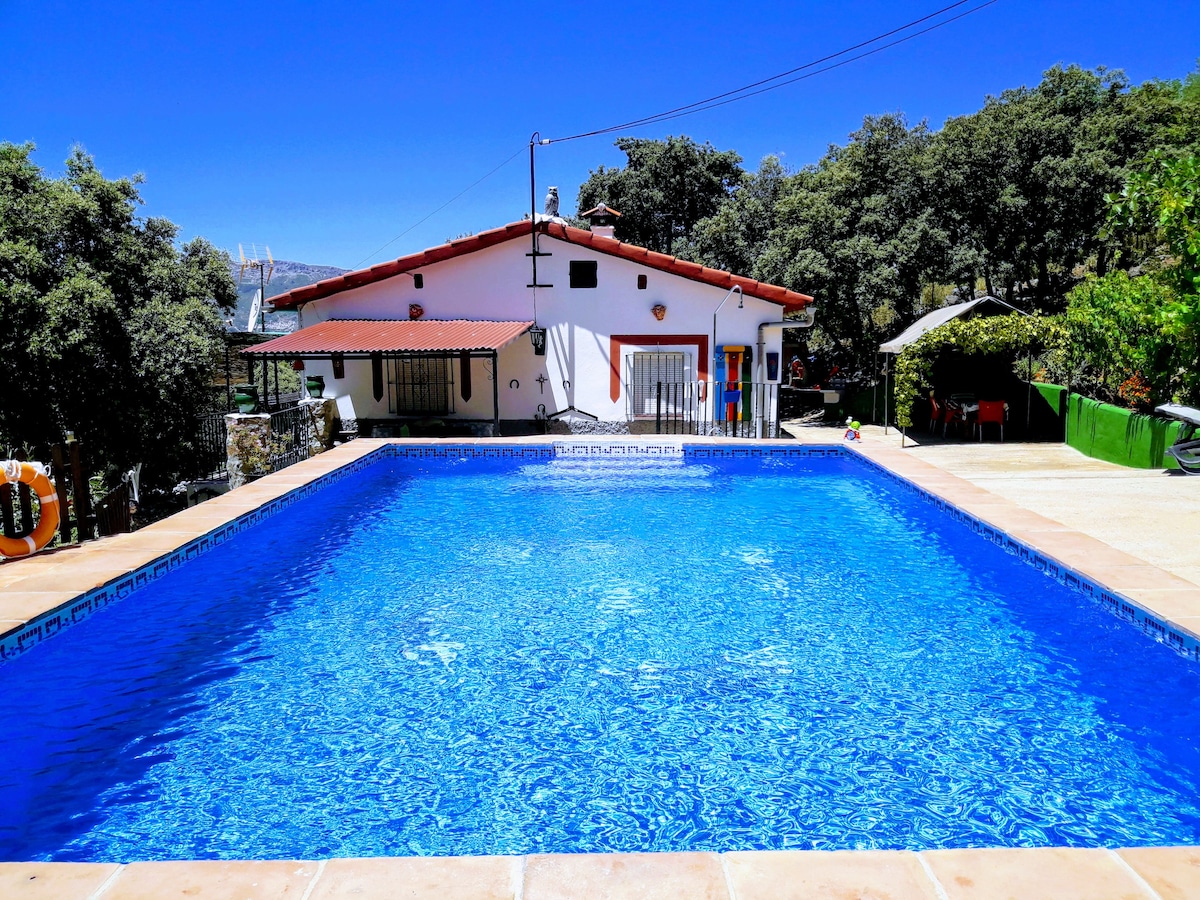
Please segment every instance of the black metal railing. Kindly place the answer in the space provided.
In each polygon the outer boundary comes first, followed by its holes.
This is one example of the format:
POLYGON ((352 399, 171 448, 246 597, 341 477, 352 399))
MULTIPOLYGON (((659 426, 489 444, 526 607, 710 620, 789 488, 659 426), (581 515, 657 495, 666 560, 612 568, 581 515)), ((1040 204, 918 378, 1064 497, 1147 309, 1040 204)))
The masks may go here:
POLYGON ((644 403, 644 411, 631 410, 633 419, 653 420, 656 434, 678 434, 748 438, 773 438, 779 435, 778 383, 685 381, 681 382, 656 382, 653 401, 644 403))
POLYGON ((274 472, 304 460, 310 456, 310 437, 314 428, 312 417, 308 411, 297 406, 271 413, 270 432, 270 471, 274 472))
POLYGON ((216 412, 198 417, 193 470, 190 474, 196 481, 222 477, 226 471, 227 449, 227 431, 224 412, 216 412))

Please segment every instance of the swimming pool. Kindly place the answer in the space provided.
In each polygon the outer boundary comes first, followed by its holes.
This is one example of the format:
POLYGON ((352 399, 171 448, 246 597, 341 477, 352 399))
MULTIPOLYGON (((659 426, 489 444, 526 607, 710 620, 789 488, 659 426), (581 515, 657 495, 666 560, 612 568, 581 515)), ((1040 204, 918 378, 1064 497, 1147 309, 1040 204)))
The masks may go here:
POLYGON ((1197 668, 858 461, 842 456, 689 456, 469 460, 450 453, 436 459, 385 459, 267 519, 0 668, 5 737, 0 753, 0 858, 94 860, 510 853, 551 851, 1171 844, 1197 842, 1197 668))

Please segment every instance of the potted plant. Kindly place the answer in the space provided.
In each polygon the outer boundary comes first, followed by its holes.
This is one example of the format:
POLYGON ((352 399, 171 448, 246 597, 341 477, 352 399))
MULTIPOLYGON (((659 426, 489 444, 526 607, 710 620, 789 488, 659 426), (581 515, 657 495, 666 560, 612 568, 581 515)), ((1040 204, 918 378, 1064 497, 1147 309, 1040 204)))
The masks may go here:
POLYGON ((306 378, 306 386, 309 396, 315 399, 322 399, 325 384, 323 375, 308 375, 306 378))
POLYGON ((257 431, 249 429, 239 429, 232 438, 230 448, 232 454, 240 463, 240 469, 245 482, 254 481, 270 473, 273 457, 282 453, 287 449, 287 442, 280 438, 271 438, 264 442, 257 431))
POLYGON ((239 384, 234 386, 234 402, 237 407, 239 413, 247 414, 254 413, 258 406, 258 396, 257 387, 252 384, 239 384))

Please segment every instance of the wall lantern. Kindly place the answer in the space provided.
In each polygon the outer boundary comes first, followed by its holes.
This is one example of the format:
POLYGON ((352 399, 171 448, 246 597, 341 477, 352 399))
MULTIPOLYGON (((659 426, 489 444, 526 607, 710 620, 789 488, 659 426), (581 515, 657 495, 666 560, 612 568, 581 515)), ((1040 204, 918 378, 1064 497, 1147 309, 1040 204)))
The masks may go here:
POLYGON ((546 352, 546 338, 547 332, 545 328, 534 324, 529 329, 529 333, 535 356, 544 356, 546 352))
POLYGON ((415 320, 420 318, 424 313, 424 309, 420 304, 414 303, 410 303, 409 308, 409 316, 410 320, 415 320))
POLYGON ((666 306, 662 304, 657 304, 652 307, 651 312, 658 321, 663 321, 667 310, 666 306))

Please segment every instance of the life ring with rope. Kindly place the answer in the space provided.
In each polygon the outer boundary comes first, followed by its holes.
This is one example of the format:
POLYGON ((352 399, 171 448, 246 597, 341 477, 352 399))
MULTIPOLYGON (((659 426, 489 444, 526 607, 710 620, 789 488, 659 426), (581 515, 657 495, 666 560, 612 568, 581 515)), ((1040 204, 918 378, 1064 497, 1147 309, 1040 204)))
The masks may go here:
POLYGON ((57 493, 46 474, 43 465, 13 460, 2 463, 4 482, 14 485, 20 483, 27 484, 37 496, 40 506, 40 515, 36 526, 29 535, 19 538, 0 537, 0 555, 8 557, 18 557, 32 554, 43 548, 51 542, 60 522, 60 505, 57 493))

